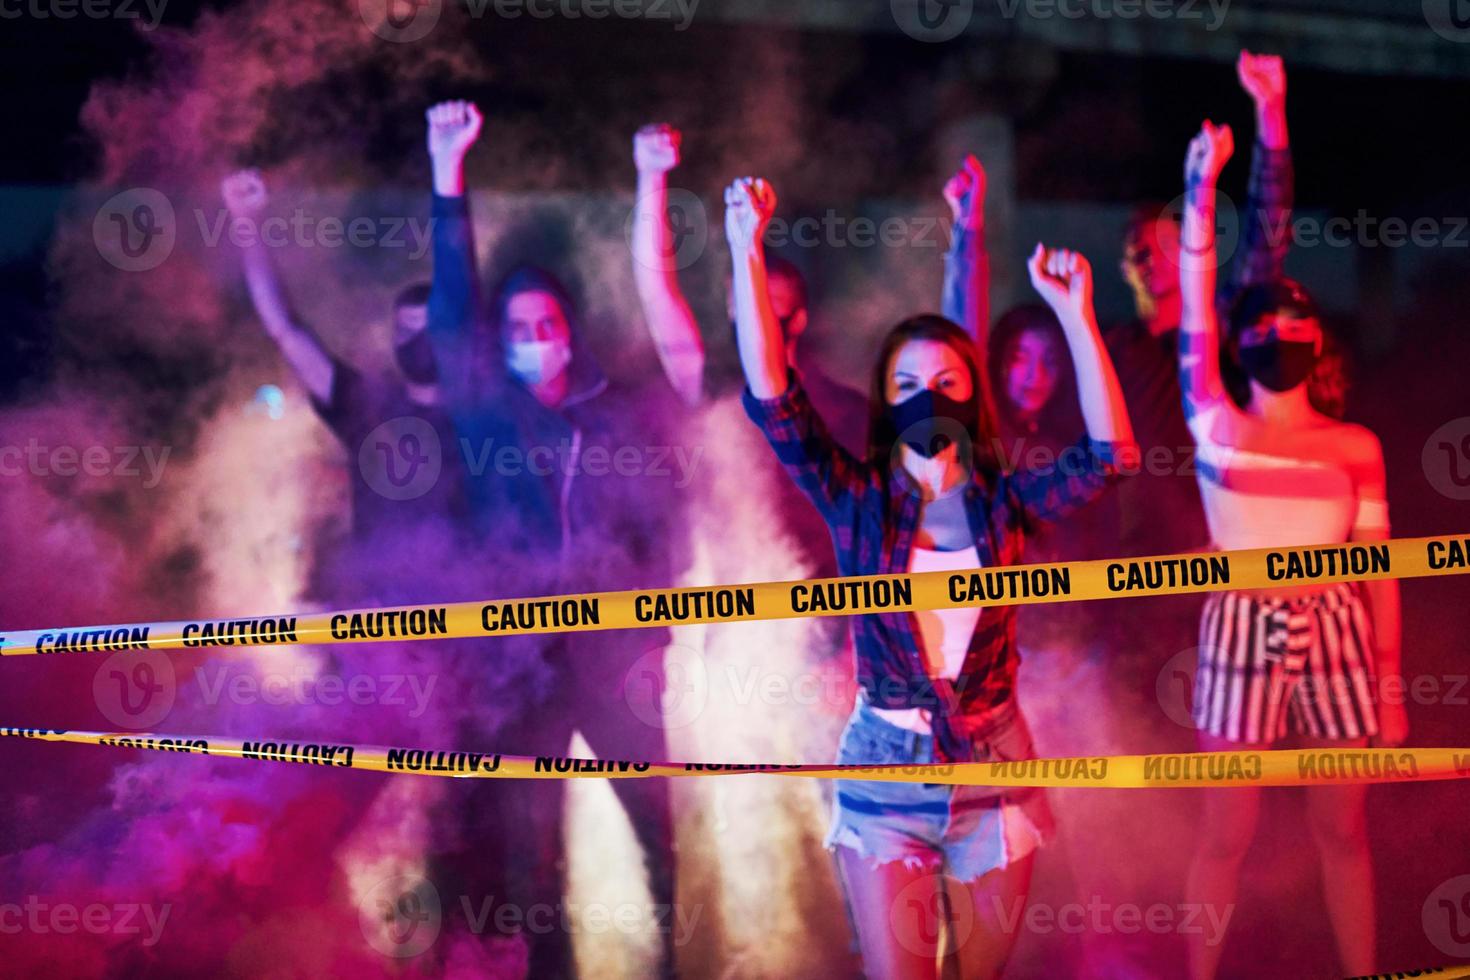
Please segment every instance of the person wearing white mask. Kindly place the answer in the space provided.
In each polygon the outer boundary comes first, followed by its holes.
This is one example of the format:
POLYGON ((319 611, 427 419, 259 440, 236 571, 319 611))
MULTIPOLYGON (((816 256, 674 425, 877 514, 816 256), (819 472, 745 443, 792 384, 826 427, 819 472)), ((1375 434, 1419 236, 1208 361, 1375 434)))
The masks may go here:
MULTIPOLYGON (((433 105, 426 114, 434 187, 434 272, 427 329, 443 372, 444 397, 465 455, 473 530, 489 561, 523 570, 520 585, 527 596, 670 586, 681 561, 677 494, 688 463, 658 428, 679 418, 677 385, 611 385, 579 337, 576 303, 556 274, 525 264, 502 276, 488 304, 481 305, 470 209, 465 195, 464 158, 483 128, 480 111, 469 101, 433 105)), ((664 729, 658 722, 663 696, 662 648, 670 641, 667 630, 645 629, 534 636, 546 668, 533 684, 499 694, 482 714, 497 719, 493 737, 495 751, 531 756, 567 756, 573 733, 580 733, 599 758, 668 759, 664 729)), ((562 780, 543 780, 462 791, 457 802, 481 868, 452 870, 504 876, 500 887, 519 907, 558 909, 564 893, 562 780)), ((650 892, 660 907, 673 907, 675 872, 668 780, 616 780, 614 787, 644 852, 650 892)), ((526 930, 532 976, 575 976, 571 938, 564 928, 526 930)), ((662 974, 672 971, 672 935, 664 931, 662 974)), ((699 346, 698 332, 680 342, 699 346)))

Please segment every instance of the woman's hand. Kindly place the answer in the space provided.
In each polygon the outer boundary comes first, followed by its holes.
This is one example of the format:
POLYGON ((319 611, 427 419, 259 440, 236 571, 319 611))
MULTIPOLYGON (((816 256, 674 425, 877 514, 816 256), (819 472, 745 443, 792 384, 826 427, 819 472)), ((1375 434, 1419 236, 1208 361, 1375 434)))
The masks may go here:
POLYGON ((1187 193, 1201 187, 1213 188, 1222 169, 1233 153, 1234 146, 1232 129, 1227 125, 1216 126, 1209 120, 1205 120, 1200 131, 1191 141, 1187 149, 1185 172, 1187 193))
POLYGON ((640 177, 664 175, 679 165, 682 136, 679 130, 666 124, 657 123, 643 126, 634 136, 634 157, 635 167, 640 177))
POLYGON ((259 170, 247 169, 229 175, 221 182, 221 193, 224 203, 232 218, 243 220, 254 220, 259 218, 265 211, 269 203, 269 194, 259 170))
POLYGON ((1064 327, 1080 322, 1091 322, 1093 315, 1093 283, 1090 262, 1078 252, 1064 249, 1049 249, 1038 243, 1027 264, 1032 284, 1040 296, 1056 314, 1064 327))
POLYGON ((464 157, 479 137, 483 122, 480 112, 472 102, 461 100, 452 100, 433 105, 426 112, 427 144, 431 159, 435 193, 445 197, 458 197, 464 194, 463 164, 464 157))
POLYGON ((1371 741, 1374 746, 1384 748, 1395 748, 1401 746, 1407 741, 1409 730, 1407 714, 1403 699, 1400 697, 1389 701, 1380 698, 1378 710, 1379 732, 1371 741))
POLYGON ((774 213, 777 201, 775 191, 767 181, 759 178, 744 177, 733 182, 725 193, 726 214, 725 221, 727 239, 733 255, 758 249, 774 213))
POLYGON ((983 226, 984 203, 987 183, 986 174, 978 158, 971 153, 962 162, 960 168, 946 183, 943 189, 943 195, 951 210, 954 223, 957 227, 972 231, 983 226))

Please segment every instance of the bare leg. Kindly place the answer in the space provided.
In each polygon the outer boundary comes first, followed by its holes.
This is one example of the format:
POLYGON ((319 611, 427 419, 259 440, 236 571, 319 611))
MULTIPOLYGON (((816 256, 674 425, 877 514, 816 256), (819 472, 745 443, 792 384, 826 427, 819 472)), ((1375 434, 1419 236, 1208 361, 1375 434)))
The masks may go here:
MULTIPOLYGON (((1326 903, 1343 968, 1352 976, 1372 974, 1376 955, 1376 922, 1373 885, 1374 876, 1368 840, 1365 802, 1367 785, 1310 787, 1307 791, 1308 822, 1320 856, 1326 903)), ((1340 741, 1303 740, 1304 746, 1310 748, 1352 748, 1366 746, 1366 740, 1340 741)))
MULTIPOLYGON (((1254 836, 1259 812, 1260 790, 1257 786, 1204 789, 1199 844, 1192 860, 1186 888, 1186 901, 1204 911, 1204 919, 1209 920, 1211 915, 1224 917, 1235 904, 1240 864, 1254 836)), ((1189 976, 1195 980, 1214 980, 1223 951, 1223 938, 1202 931, 1189 934, 1189 976)), ((1200 732, 1199 741, 1201 751, 1236 751, 1239 745, 1200 732)))
POLYGON ((961 911, 952 918, 956 924, 952 933, 961 975, 966 980, 986 980, 1000 976, 1019 934, 1032 875, 1035 851, 1003 869, 992 871, 967 884, 952 883, 950 903, 961 911), (974 925, 965 936, 966 906, 974 911, 968 918, 974 925), (961 890, 969 894, 954 894, 961 890))
POLYGON ((862 957, 864 975, 873 980, 935 980, 938 974, 938 957, 947 925, 943 875, 935 870, 911 867, 901 860, 888 862, 873 868, 870 861, 851 848, 843 846, 836 849, 838 867, 855 926, 862 957))

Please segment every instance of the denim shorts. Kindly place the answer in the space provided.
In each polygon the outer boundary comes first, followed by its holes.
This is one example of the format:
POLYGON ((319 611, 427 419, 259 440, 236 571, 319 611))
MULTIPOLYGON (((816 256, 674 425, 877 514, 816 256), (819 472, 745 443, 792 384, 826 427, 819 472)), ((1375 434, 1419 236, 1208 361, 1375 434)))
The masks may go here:
MULTIPOLYGON (((1021 859, 1053 838, 1054 824, 1043 789, 951 785, 836 779, 833 820, 825 842, 828 848, 849 847, 870 860, 874 866, 900 860, 912 867, 942 872, 968 882, 1021 859)), ((935 738, 899 727, 878 714, 860 697, 842 735, 837 762, 844 764, 923 765, 935 763, 935 738)), ((1029 731, 1016 703, 1012 701, 970 725, 975 762, 1014 761, 1035 757, 1029 731)))

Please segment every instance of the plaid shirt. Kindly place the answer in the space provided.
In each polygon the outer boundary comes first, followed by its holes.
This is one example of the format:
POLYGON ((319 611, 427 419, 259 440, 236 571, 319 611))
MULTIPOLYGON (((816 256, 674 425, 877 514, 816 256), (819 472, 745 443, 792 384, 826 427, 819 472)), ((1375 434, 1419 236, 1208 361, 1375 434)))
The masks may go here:
POLYGON ((1271 150, 1258 140, 1254 147, 1245 210, 1241 215, 1240 236, 1229 280, 1219 291, 1216 308, 1227 314, 1234 298, 1243 288, 1281 278, 1285 256, 1291 243, 1291 223, 1294 200, 1294 169, 1289 147, 1271 150))
MULTIPOLYGON (((906 574, 923 503, 918 487, 902 468, 859 461, 834 441, 793 374, 784 393, 768 401, 755 398, 747 387, 743 401, 749 417, 760 426, 786 471, 821 513, 832 535, 840 575, 906 574)), ((957 738, 946 747, 944 726, 991 713, 1012 698, 1018 665, 1015 606, 983 607, 958 679, 953 683, 928 677, 914 615, 908 612, 863 614, 851 618, 859 683, 869 704, 879 708, 926 708, 933 712, 933 727, 947 758, 963 759, 969 740, 957 738)), ((1099 496, 1117 470, 1114 461, 1126 447, 1083 438, 1062 458, 1072 462, 1043 471, 1022 470, 988 479, 977 471, 964 491, 966 510, 982 568, 1019 564, 1027 530, 1039 523, 1058 520, 1099 496)))

